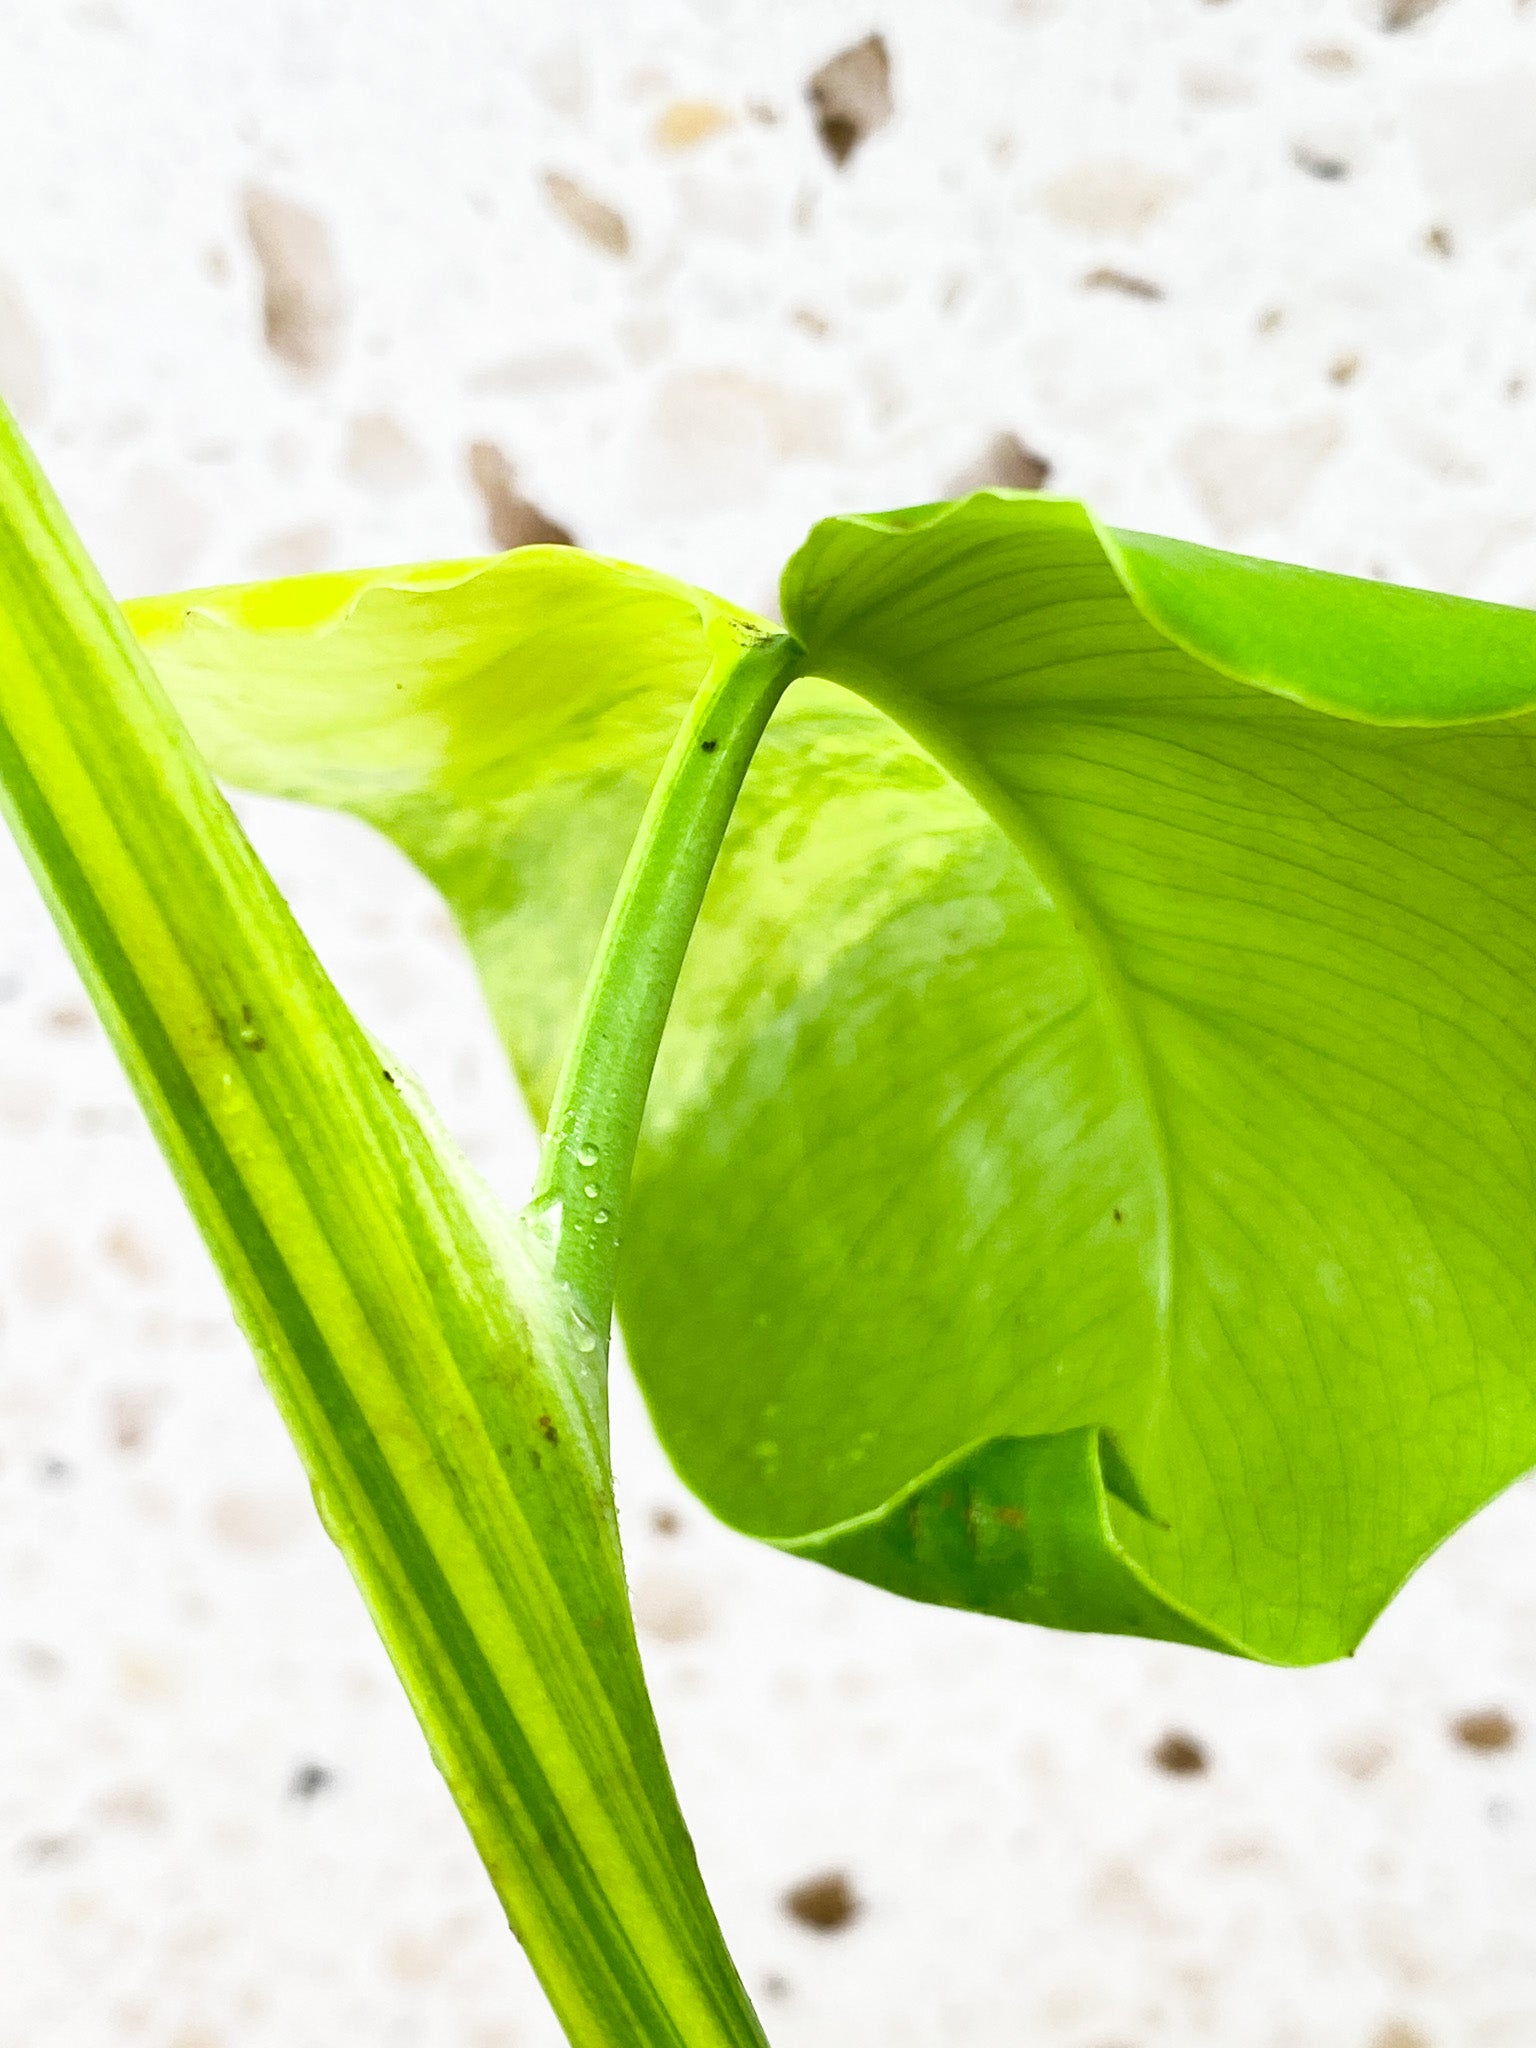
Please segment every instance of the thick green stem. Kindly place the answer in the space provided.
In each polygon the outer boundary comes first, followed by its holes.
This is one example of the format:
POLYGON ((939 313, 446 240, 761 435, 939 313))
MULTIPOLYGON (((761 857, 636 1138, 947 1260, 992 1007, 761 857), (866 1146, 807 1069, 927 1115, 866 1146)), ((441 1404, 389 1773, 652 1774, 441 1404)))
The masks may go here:
MULTIPOLYGON (((0 406, 0 800, 209 1246, 342 1548, 490 1874, 574 2048, 763 2048, 763 2038, 713 1917, 662 1756, 630 1623, 591 1362, 595 1342, 540 1258, 479 1201, 336 993, 234 819, 21 440, 0 406)), ((677 856, 674 895, 642 858, 636 903, 655 900, 669 941, 636 972, 649 995, 628 1004, 623 956, 606 962, 585 1025, 569 1156, 596 1142, 628 1158, 670 989, 736 785, 771 701, 753 668, 721 692, 728 707, 761 696, 761 717, 731 724, 734 780, 706 775, 700 834, 669 809, 661 839, 677 856), (580 1120, 595 1086, 604 1108, 593 1125, 580 1120)), ((570 1268, 578 1300, 598 1299, 612 1262, 570 1268)))
POLYGON ((778 634, 752 643, 738 661, 707 681, 683 723, 646 809, 607 922, 552 1104, 530 1218, 554 1230, 556 1271, 596 1330, 606 1336, 610 1322, 622 1221, 648 1087, 677 979, 732 810, 756 746, 804 651, 793 637, 778 634))

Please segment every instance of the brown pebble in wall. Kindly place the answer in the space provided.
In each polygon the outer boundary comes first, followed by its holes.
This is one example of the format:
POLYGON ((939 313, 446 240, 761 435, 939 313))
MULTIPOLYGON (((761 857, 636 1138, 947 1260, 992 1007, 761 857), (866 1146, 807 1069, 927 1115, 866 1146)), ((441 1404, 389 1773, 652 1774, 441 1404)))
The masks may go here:
POLYGON ((999 487, 1023 490, 1039 490, 1049 479, 1053 470, 1050 461, 1025 443, 1014 432, 1004 431, 993 435, 981 454, 951 479, 946 494, 956 498, 984 488, 999 487))
POLYGON ((568 530, 551 519, 517 490, 515 469, 502 450, 493 443, 483 440, 472 443, 467 455, 467 470, 484 506, 491 539, 500 551, 538 544, 571 545, 574 539, 568 530))
POLYGON ((1209 1756, 1203 1744, 1185 1731, 1170 1731, 1161 1738, 1150 1753, 1154 1766, 1169 1775, 1185 1777, 1204 1774, 1209 1767, 1209 1756))
POLYGON ((1381 11, 1381 26, 1385 32, 1398 32, 1410 28, 1433 12, 1442 4, 1442 0, 1383 0, 1381 11))
POLYGON ((331 367, 339 351, 344 305, 330 237, 323 221, 309 209, 260 187, 248 187, 243 196, 244 224, 261 273, 263 333, 268 349, 291 370, 312 375, 331 367))
POLYGON ((843 1930, 855 1920, 861 1910, 861 1904, 847 1876, 840 1872, 826 1872, 803 1881, 784 1893, 783 1906, 788 1915, 804 1926, 820 1933, 830 1933, 843 1930))
POLYGON ((630 252, 630 235, 626 220, 619 211, 594 195, 574 179, 560 172, 548 171, 543 176, 542 183, 546 197, 568 225, 594 246, 613 256, 624 257, 630 252))
POLYGON ((1161 301, 1165 296, 1164 288, 1152 280, 1111 266, 1098 266, 1083 277, 1083 288, 1089 290, 1108 290, 1129 297, 1151 302, 1161 301))
POLYGON ((805 88, 815 116, 818 135, 832 162, 841 168, 869 136, 887 124, 894 113, 888 49, 883 37, 876 33, 837 54, 813 73, 805 88))
POLYGON ((1518 1741, 1518 1728, 1511 1716, 1504 1710, 1497 1707, 1466 1711, 1452 1720, 1450 1730, 1453 1739, 1462 1746, 1477 1753, 1490 1754, 1509 1749, 1518 1741))

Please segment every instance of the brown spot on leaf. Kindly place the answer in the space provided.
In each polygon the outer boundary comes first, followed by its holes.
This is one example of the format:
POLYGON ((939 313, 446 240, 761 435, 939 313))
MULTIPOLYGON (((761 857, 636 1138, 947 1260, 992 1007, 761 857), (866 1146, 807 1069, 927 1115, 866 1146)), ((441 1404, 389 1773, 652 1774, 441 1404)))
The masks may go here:
POLYGON ((835 165, 842 167, 865 140, 888 123, 894 113, 888 48, 878 32, 838 53, 811 75, 806 91, 815 116, 818 135, 835 165))
POLYGON ((305 207, 258 187, 248 187, 243 197, 244 224, 262 275, 263 332, 269 350, 290 368, 305 375, 322 371, 334 364, 339 348, 344 305, 329 234, 320 218, 305 207))
POLYGON ((573 545, 572 533, 551 519, 517 490, 515 470, 503 451, 492 442, 482 440, 471 444, 467 458, 468 473, 483 502, 491 538, 497 549, 508 550, 530 545, 573 545))
POLYGON ((594 195, 572 178, 560 172, 548 171, 542 176, 543 189, 552 206, 573 229, 596 247, 615 257, 627 256, 631 247, 627 222, 621 213, 594 195))
POLYGON ((1170 1775, 1184 1777, 1204 1774, 1209 1767, 1209 1756, 1203 1744, 1186 1732, 1174 1730, 1165 1734, 1151 1751, 1151 1760, 1156 1768, 1170 1775))
POLYGON ((1050 461, 1031 448, 1012 432, 1003 431, 993 435, 980 455, 953 478, 946 494, 956 498, 991 486, 1023 490, 1039 490, 1049 479, 1053 469, 1050 461))
POLYGON ((800 1924, 819 1933, 840 1932, 856 1919, 861 1909, 861 1904, 847 1876, 840 1872, 827 1872, 810 1878, 790 1888, 783 1896, 784 1910, 800 1924))
POLYGON ((1497 1753, 1513 1747, 1520 1737, 1517 1725, 1507 1712, 1499 1708, 1486 1708, 1465 1712, 1452 1720, 1449 1728, 1454 1739, 1465 1748, 1481 1754, 1497 1753))

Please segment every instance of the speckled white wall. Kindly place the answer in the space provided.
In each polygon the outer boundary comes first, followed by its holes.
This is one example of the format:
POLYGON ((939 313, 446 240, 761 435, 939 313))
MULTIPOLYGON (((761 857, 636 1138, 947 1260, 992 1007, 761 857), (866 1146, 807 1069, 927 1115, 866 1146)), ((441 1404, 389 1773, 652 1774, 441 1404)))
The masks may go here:
MULTIPOLYGON (((539 519, 766 607, 779 560, 820 512, 935 496, 958 476, 1033 454, 1116 521, 1519 602, 1536 602, 1536 13, 1509 0, 782 0, 268 1, 0 0, 0 381, 120 591, 356 562, 475 552, 539 519), (816 67, 876 31, 889 51, 892 116, 836 165, 804 95, 816 67)), ((731 1538, 682 1497, 621 1386, 619 1458, 639 1614, 671 1755, 723 1915, 778 2048, 1526 2048, 1536 2036, 1536 1489, 1520 1486, 1432 1561, 1350 1666, 1282 1675, 1174 1649, 1054 1637, 905 1605, 731 1538), (854 1912, 819 1933, 784 1908, 789 1889, 822 1873, 843 1878, 854 1912)), ((557 2038, 374 1642, 150 1142, 17 860, 4 852, 0 885, 0 2048, 548 2048, 557 2038)), ((428 890, 359 827, 252 802, 248 822, 351 999, 429 1082, 477 1164, 513 1193, 532 1148, 463 957, 428 890)))

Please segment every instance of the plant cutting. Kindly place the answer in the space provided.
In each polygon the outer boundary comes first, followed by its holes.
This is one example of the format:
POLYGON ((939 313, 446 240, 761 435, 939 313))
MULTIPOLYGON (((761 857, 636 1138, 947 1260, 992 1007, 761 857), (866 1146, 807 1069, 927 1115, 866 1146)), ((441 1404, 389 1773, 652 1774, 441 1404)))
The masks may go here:
POLYGON ((5 426, 0 480, 0 781, 8 814, 206 1237, 341 1546, 511 1918, 573 2043, 750 2044, 762 2037, 705 1899, 654 1729, 629 1621, 608 1469, 603 1378, 614 1303, 657 1427, 683 1479, 733 1527, 899 1594, 1061 1628, 1140 1634, 1288 1665, 1347 1655, 1416 1564, 1536 1458, 1532 964, 1536 948, 1536 620, 1526 612, 1252 560, 1105 526, 1075 502, 1010 492, 819 524, 784 571, 782 627, 655 573, 561 548, 111 603, 15 430, 5 426), (443 893, 465 936, 545 1143, 533 1199, 514 1219, 473 1182, 412 1082, 345 1010, 218 793, 214 778, 350 810, 392 838, 443 893))

